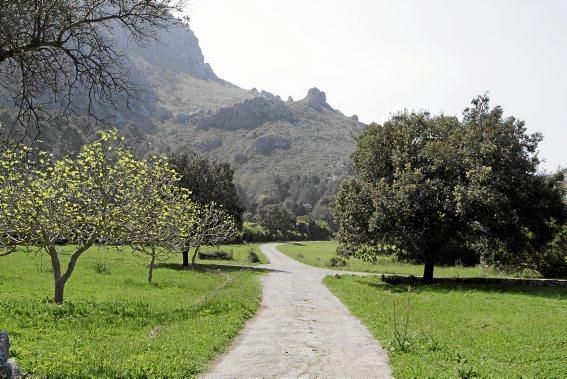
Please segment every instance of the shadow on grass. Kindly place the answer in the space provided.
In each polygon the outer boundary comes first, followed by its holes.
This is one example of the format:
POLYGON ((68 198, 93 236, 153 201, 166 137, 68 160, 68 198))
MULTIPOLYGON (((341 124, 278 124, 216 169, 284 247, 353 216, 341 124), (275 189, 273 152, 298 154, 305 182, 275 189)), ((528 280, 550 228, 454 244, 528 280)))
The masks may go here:
POLYGON ((287 271, 280 270, 269 268, 259 267, 255 266, 237 265, 210 264, 204 263, 198 263, 193 267, 186 267, 180 264, 170 263, 164 263, 162 264, 157 264, 155 268, 162 268, 180 271, 208 272, 236 272, 248 270, 262 273, 275 272, 280 272, 287 273, 287 271))
POLYGON ((553 287, 504 284, 506 285, 469 283, 458 282, 450 283, 445 282, 443 283, 425 284, 418 282, 410 284, 389 284, 379 279, 373 282, 368 279, 365 280, 361 278, 356 280, 357 283, 393 293, 404 293, 408 291, 408 287, 411 287, 411 293, 444 293, 446 294, 457 291, 479 291, 489 293, 500 293, 517 294, 541 297, 557 299, 567 300, 567 288, 563 287, 553 287))

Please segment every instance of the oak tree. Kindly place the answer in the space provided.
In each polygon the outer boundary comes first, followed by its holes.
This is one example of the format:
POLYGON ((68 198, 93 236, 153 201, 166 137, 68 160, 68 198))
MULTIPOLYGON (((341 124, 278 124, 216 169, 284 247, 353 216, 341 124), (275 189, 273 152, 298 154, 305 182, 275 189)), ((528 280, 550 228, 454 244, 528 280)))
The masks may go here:
POLYGON ((432 282, 434 265, 446 260, 448 254, 455 260, 472 254, 488 263, 519 266, 540 249, 554 236, 550 225, 565 222, 566 211, 562 193, 556 181, 544 179, 538 173, 537 147, 542 136, 527 133, 524 123, 512 117, 505 118, 500 107, 490 108, 488 97, 482 96, 473 100, 473 106, 465 110, 463 120, 448 116, 405 112, 395 115, 383 125, 371 124, 358 139, 357 148, 353 156, 356 177, 343 182, 336 201, 335 217, 339 228, 338 237, 341 252, 345 254, 381 254, 384 248, 394 248, 397 257, 424 263, 423 281, 432 282))

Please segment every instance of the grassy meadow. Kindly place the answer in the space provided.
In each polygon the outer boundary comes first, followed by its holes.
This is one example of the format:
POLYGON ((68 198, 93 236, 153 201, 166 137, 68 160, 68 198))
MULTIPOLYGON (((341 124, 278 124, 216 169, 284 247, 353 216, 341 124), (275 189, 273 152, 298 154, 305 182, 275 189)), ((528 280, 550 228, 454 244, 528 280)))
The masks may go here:
MULTIPOLYGON (((279 250, 290 257, 308 265, 325 268, 357 272, 366 272, 384 274, 398 274, 420 276, 423 274, 423 266, 410 263, 396 261, 390 256, 385 255, 378 258, 376 263, 367 262, 357 258, 348 258, 346 266, 339 267, 331 266, 330 262, 331 258, 336 257, 337 242, 333 241, 326 241, 322 242, 302 243, 290 243, 278 246, 279 250)), ((518 276, 518 273, 509 273, 500 271, 490 267, 486 268, 478 266, 473 267, 453 266, 435 266, 434 276, 438 277, 511 277, 518 276)), ((534 276, 533 272, 522 272, 521 276, 534 276)))
POLYGON ((532 287, 501 287, 482 285, 437 285, 411 287, 409 291, 407 286, 394 286, 384 283, 375 277, 342 276, 341 278, 327 277, 323 281, 331 290, 369 329, 378 341, 388 350, 393 373, 396 378, 472 378, 481 377, 510 378, 567 378, 567 290, 558 288, 532 287), (394 322, 394 303, 398 322, 394 322))
POLYGON ((66 287, 65 304, 60 307, 51 303, 53 282, 49 258, 46 254, 21 251, 0 259, 0 328, 9 330, 11 338, 11 355, 17 359, 23 371, 30 376, 51 377, 188 377, 204 371, 213 358, 225 350, 247 319, 254 315, 259 306, 261 295, 261 285, 259 280, 262 270, 244 269, 232 265, 249 264, 246 259, 250 246, 260 253, 257 244, 224 246, 222 250, 234 252, 234 261, 205 261, 195 270, 180 270, 181 254, 174 255, 154 271, 154 284, 147 283, 147 257, 136 256, 126 249, 120 252, 108 247, 94 247, 83 255, 66 287))

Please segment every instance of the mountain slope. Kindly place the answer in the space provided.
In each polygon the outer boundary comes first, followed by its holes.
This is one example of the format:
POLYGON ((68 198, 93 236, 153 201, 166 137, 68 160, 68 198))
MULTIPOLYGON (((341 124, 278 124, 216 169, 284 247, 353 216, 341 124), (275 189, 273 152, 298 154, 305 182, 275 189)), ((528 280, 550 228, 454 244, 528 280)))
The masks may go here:
MULTIPOLYGON (((350 156, 355 144, 353 137, 364 125, 358 122, 357 117, 347 117, 327 104, 325 94, 316 88, 310 89, 304 99, 283 101, 280 97, 263 91, 245 90, 217 77, 205 61, 196 37, 191 31, 177 29, 161 35, 160 41, 144 48, 131 48, 128 52, 139 78, 145 82, 152 95, 143 106, 145 122, 149 119, 154 127, 144 134, 144 139, 150 141, 148 149, 163 151, 191 150, 200 152, 216 160, 228 161, 235 167, 237 179, 246 191, 259 196, 276 176, 311 175, 333 179, 346 174, 350 166, 350 156)), ((140 113, 129 117, 125 115, 121 118, 123 123, 135 123, 140 113)))

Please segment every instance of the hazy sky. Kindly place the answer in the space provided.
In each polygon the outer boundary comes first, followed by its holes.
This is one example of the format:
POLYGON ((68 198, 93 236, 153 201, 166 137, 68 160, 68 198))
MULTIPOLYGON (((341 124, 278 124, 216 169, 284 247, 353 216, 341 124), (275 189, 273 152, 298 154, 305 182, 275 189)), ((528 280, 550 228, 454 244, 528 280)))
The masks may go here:
POLYGON ((190 0, 191 26, 199 39, 206 59, 220 77, 247 89, 255 87, 281 96, 284 100, 290 95, 296 100, 304 97, 309 88, 316 87, 326 92, 329 103, 347 115, 357 114, 363 122, 383 122, 390 114, 403 109, 425 109, 432 112, 459 115, 473 97, 488 91, 493 103, 502 105, 506 114, 525 120, 530 131, 541 131, 545 137, 540 154, 546 161, 544 167, 551 169, 567 165, 567 0, 349 0, 190 0))

